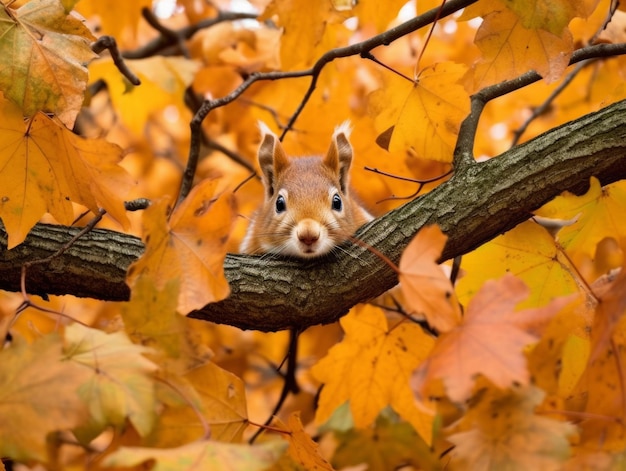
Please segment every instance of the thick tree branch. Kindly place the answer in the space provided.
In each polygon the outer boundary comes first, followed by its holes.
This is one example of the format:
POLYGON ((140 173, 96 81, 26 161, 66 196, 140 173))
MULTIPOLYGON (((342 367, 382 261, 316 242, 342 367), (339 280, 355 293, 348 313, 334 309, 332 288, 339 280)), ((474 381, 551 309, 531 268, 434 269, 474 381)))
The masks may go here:
MULTIPOLYGON (((358 237, 397 263, 403 250, 419 228, 427 224, 438 223, 449 237, 442 259, 448 259, 471 250, 524 221, 533 209, 537 208, 565 190, 580 193, 588 187, 589 178, 596 175, 604 185, 626 177, 626 100, 552 130, 489 161, 465 167, 450 180, 427 194, 371 222, 358 232, 358 237)), ((358 246, 349 246, 335 257, 307 262, 292 260, 271 260, 241 255, 228 255, 225 264, 225 272, 233 291, 229 298, 192 313, 192 317, 249 329, 271 331, 335 321, 357 303, 373 298, 396 284, 396 275, 373 254, 358 246)), ((27 290, 34 293, 69 294, 107 300, 127 300, 130 293, 123 280, 127 267, 143 253, 143 244, 135 237, 104 230, 93 230, 48 266, 34 265, 28 272, 27 290)), ((21 265, 27 261, 49 256, 80 229, 39 224, 23 243, 10 251, 6 251, 6 234, 0 231, 0 289, 18 291, 21 265)))

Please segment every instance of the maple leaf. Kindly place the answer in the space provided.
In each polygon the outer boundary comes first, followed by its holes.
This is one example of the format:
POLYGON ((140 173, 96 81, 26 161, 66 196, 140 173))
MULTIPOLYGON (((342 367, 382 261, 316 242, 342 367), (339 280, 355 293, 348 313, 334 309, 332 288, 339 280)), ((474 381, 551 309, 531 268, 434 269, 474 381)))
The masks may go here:
POLYGON ((409 384, 411 373, 427 355, 433 344, 433 339, 425 333, 418 325, 404 321, 393 327, 389 327, 383 311, 372 306, 364 306, 356 308, 341 319, 340 323, 345 333, 344 340, 330 349, 329 353, 312 368, 312 374, 325 385, 321 393, 316 418, 318 424, 327 419, 338 406, 348 399, 356 427, 366 427, 372 424, 382 409, 389 405, 406 420, 410 422, 426 441, 430 441, 432 417, 416 406, 409 384))
POLYGON ((458 82, 466 69, 464 65, 449 63, 440 63, 421 72, 418 80, 414 83, 392 76, 386 86, 371 95, 369 101, 369 113, 375 117, 377 130, 385 130, 387 134, 383 133, 388 141, 382 146, 393 152, 405 152, 407 147, 413 149, 417 157, 444 162, 451 162, 460 124, 469 112, 469 96, 458 82))
MULTIPOLYGON (((399 10, 402 6, 407 3, 402 0, 390 0, 392 1, 380 2, 357 2, 354 8, 354 12, 358 17, 361 26, 374 25, 377 32, 382 32, 388 27, 390 22, 396 18, 399 10)), ((349 2, 352 6, 355 3, 349 2)))
POLYGON ((569 24, 573 18, 578 16, 585 17, 593 10, 589 5, 585 5, 585 1, 575 0, 512 0, 505 3, 520 19, 524 27, 528 29, 541 29, 550 32, 555 35, 560 35, 569 24))
POLYGON ((0 10, 0 89, 6 97, 17 103, 25 116, 32 116, 38 111, 53 112, 68 128, 72 127, 82 104, 88 76, 85 65, 97 56, 90 48, 90 42, 96 40, 89 30, 79 19, 67 14, 62 4, 57 0, 32 0, 16 10, 2 3, 0 10))
POLYGON ((575 434, 576 428, 571 424, 536 415, 534 411, 535 407, 542 402, 545 393, 534 387, 502 391, 489 391, 482 396, 478 405, 473 406, 462 420, 462 424, 471 427, 469 431, 458 432, 446 438, 455 445, 450 454, 453 469, 469 469, 480 471, 507 469, 513 471, 523 471, 531 469, 552 470, 556 471, 560 469, 563 462, 570 454, 570 446, 568 437, 575 434))
POLYGON ((440 266, 436 262, 440 257, 447 239, 438 226, 429 226, 420 230, 406 248, 402 255, 399 266, 399 280, 403 295, 412 313, 419 313, 425 316, 429 324, 440 332, 447 332, 460 323, 460 309, 451 283, 440 266))
POLYGON ((289 444, 288 454, 294 462, 303 467, 303 469, 309 470, 332 471, 333 467, 319 454, 318 445, 304 430, 300 417, 300 412, 293 412, 288 419, 287 425, 278 418, 274 418, 274 425, 286 431, 285 436, 289 444))
POLYGON ((131 343, 123 331, 110 334, 78 324, 67 326, 65 333, 65 357, 90 372, 90 378, 78 389, 78 394, 88 406, 91 418, 88 424, 82 424, 77 433, 87 443, 110 425, 121 427, 128 418, 140 435, 145 435, 149 433, 154 423, 156 402, 155 398, 154 381, 151 375, 157 368, 155 364, 142 355, 151 351, 148 348, 131 343))
POLYGON ((127 283, 133 288, 139 275, 149 275, 154 281, 158 289, 162 289, 171 279, 179 279, 180 287, 177 308, 180 313, 185 314, 226 297, 229 293, 229 287, 223 272, 223 264, 226 253, 226 244, 234 219, 234 200, 231 195, 214 196, 219 181, 207 179, 195 186, 185 200, 175 209, 168 224, 166 218, 170 202, 165 198, 154 204, 144 212, 143 218, 144 230, 143 239, 146 245, 146 250, 143 256, 128 269, 127 283))
POLYGON ((462 262, 463 275, 456 283, 456 292, 461 304, 466 305, 487 280, 499 278, 509 273, 517 276, 531 288, 530 295, 521 303, 521 307, 535 307, 546 304, 553 298, 577 292, 581 282, 576 271, 548 230, 532 220, 528 220, 502 235, 497 237, 468 254, 464 255, 462 262), (491 260, 487 265, 484 260, 491 260))
POLYGON ((442 379, 448 396, 453 402, 462 402, 470 397, 475 375, 482 374, 488 378, 497 386, 504 389, 515 383, 526 385, 530 379, 522 349, 539 338, 538 331, 566 304, 570 301, 571 297, 558 298, 545 307, 514 312, 515 305, 528 296, 529 290, 523 282, 512 275, 508 274, 496 281, 487 281, 483 287, 469 303, 463 323, 451 331, 443 334, 436 340, 434 348, 426 360, 415 372, 413 382, 416 391, 423 394, 428 384, 436 379, 442 379))
MULTIPOLYGON (((465 76, 466 89, 472 93, 487 86, 522 75, 530 70, 535 70, 548 83, 558 80, 568 66, 570 57, 574 47, 571 33, 566 28, 556 34, 538 27, 528 28, 524 26, 524 21, 500 2, 494 2, 497 6, 489 6, 482 3, 475 8, 479 9, 478 15, 483 16, 484 20, 476 33, 475 42, 484 56, 465 76)), ((473 17, 477 12, 470 8, 463 17, 473 17)))
POLYGON ((83 139, 42 113, 38 113, 25 123, 20 110, 8 100, 0 100, 0 190, 0 214, 9 235, 9 249, 24 241, 28 232, 45 212, 49 212, 60 224, 70 225, 74 218, 72 201, 87 206, 92 212, 97 213, 101 204, 114 219, 126 227, 128 222, 123 203, 123 199, 131 185, 130 177, 123 168, 117 165, 121 157, 121 148, 101 139, 83 139))
POLYGON ((0 351, 0 441, 0 456, 12 458, 16 460, 32 460, 45 461, 47 456, 46 437, 50 432, 71 429, 83 423, 88 417, 86 405, 78 396, 77 391, 89 378, 89 373, 77 364, 67 361, 62 351, 62 342, 57 334, 50 334, 36 340, 30 345, 18 337, 14 339, 10 346, 0 351))
POLYGON ((592 259, 597 245, 603 238, 612 237, 617 240, 626 239, 626 229, 622 221, 624 210, 626 206, 626 182, 620 181, 602 188, 597 178, 593 177, 590 180, 590 187, 586 194, 579 197, 567 191, 534 213, 538 215, 551 218, 561 218, 565 219, 578 218, 576 223, 562 228, 558 233, 558 240, 562 246, 573 253, 573 257, 577 260, 579 252, 592 259))
POLYGON ((283 441, 276 441, 253 446, 237 444, 230 444, 208 441, 199 441, 176 448, 166 449, 131 447, 122 447, 105 458, 103 462, 105 467, 132 467, 152 459, 156 462, 150 469, 154 471, 180 471, 204 469, 214 471, 230 471, 234 470, 261 471, 266 470, 276 462, 287 448, 287 443, 283 441))
POLYGON ((281 66, 283 70, 293 70, 299 67, 308 67, 315 57, 315 47, 321 42, 328 24, 336 14, 330 1, 312 2, 305 0, 273 0, 266 8, 263 14, 259 17, 259 21, 270 19, 275 14, 278 18, 278 24, 283 30, 283 35, 280 42, 281 58, 281 66))

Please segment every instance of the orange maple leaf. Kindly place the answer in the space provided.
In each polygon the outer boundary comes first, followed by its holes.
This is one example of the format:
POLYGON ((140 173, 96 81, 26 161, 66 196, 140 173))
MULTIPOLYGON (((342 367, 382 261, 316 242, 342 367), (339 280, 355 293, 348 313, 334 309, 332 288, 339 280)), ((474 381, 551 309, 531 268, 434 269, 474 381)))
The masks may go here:
POLYGON ((420 230, 404 251, 399 266, 399 280, 403 295, 412 313, 424 314, 429 324, 440 332, 448 332, 460 323, 460 308, 455 296, 453 287, 440 265, 436 263, 440 257, 447 239, 438 226, 429 226, 420 230))
POLYGON ((409 384, 411 373, 427 355, 433 344, 433 339, 429 336, 416 324, 403 321, 391 328, 382 310, 371 306, 360 306, 341 319, 340 323, 345 332, 344 340, 329 350, 328 355, 312 368, 312 374, 326 385, 322 390, 316 417, 317 422, 324 422, 344 401, 349 400, 354 423, 358 427, 366 427, 372 424, 380 412, 389 405, 406 420, 410 422, 427 443, 431 440, 432 426, 432 417, 416 406, 409 384))
POLYGON ((9 235, 9 249, 23 241, 29 231, 45 212, 49 212, 60 224, 70 225, 74 217, 72 201, 86 206, 96 214, 100 206, 125 227, 129 224, 122 201, 132 183, 130 176, 118 163, 121 158, 121 148, 102 139, 84 139, 74 134, 56 120, 39 113, 25 122, 19 108, 7 100, 0 99, 0 188, 0 214, 9 235))
POLYGON ((523 351, 524 347, 538 339, 540 330, 572 297, 557 298, 545 307, 514 312, 515 305, 527 297, 530 291, 523 282, 512 275, 508 274, 496 281, 487 281, 469 304, 463 323, 438 338, 432 351, 424 363, 415 371, 412 383, 418 393, 423 396, 429 383, 442 378, 449 398, 456 402, 462 402, 470 397, 475 375, 482 374, 500 388, 510 387, 513 383, 528 384, 529 376, 523 351))
POLYGON ((300 412, 293 412, 288 419, 288 424, 286 424, 276 417, 273 422, 280 428, 288 432, 284 435, 289 443, 288 455, 305 470, 333 471, 333 467, 319 454, 318 445, 304 429, 303 425, 300 418, 300 412))
POLYGON ((127 282, 132 289, 140 275, 152 278, 157 289, 163 289, 169 281, 178 278, 180 282, 177 309, 180 313, 185 314, 226 297, 229 293, 229 285, 224 276, 223 265, 226 253, 226 245, 234 220, 234 200, 231 195, 215 196, 218 179, 204 181, 194 187, 190 194, 175 210, 168 221, 169 200, 165 198, 154 204, 144 212, 143 220, 144 230, 143 239, 146 245, 146 253, 128 269, 127 282))

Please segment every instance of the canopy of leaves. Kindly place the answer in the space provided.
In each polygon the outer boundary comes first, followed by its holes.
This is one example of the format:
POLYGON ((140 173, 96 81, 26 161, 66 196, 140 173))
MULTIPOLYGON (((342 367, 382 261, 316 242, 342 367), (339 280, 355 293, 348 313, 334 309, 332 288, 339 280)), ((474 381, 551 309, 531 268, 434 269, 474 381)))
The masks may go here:
POLYGON ((577 146, 565 147, 561 124, 625 99, 626 13, 611 0, 456 0, 438 1, 253 0, 245 12, 230 9, 243 2, 47 0, 4 0, 0 6, 0 204, 2 264, 15 264, 17 293, 0 292, 0 457, 20 469, 120 469, 137 470, 422 469, 617 469, 625 463, 626 266, 625 183, 592 179, 587 192, 583 188, 590 170, 570 186, 554 183, 565 165, 551 154, 534 155, 536 141, 575 157, 566 163, 579 169, 590 157, 606 159, 623 150, 623 135, 593 128, 615 147, 582 154, 577 146), (363 232, 375 242, 344 265, 334 265, 353 253, 347 242, 325 258, 307 261, 233 256, 266 192, 257 176, 258 120, 285 134, 280 138, 289 155, 315 155, 325 152, 336 124, 352 121, 351 189, 374 215, 381 215, 422 194, 452 187, 507 162, 511 145, 528 153, 525 166, 511 172, 518 183, 532 167, 552 161, 542 178, 552 193, 535 205, 487 174, 481 187, 438 203, 449 213, 470 213, 474 230, 482 229, 503 211, 520 215, 462 250, 450 246, 458 226, 441 231, 432 207, 417 215, 394 210, 389 232, 372 234, 379 220, 363 232), (335 324, 302 329, 319 320, 316 303, 304 298, 318 268, 331 283, 323 300, 334 300, 337 285, 374 297, 389 285, 370 286, 353 273, 358 265, 398 276, 400 288, 352 309, 335 324), (129 301, 117 303, 52 295, 40 278, 61 278, 95 265, 108 275, 133 248, 144 251, 107 282, 120 284, 129 301), (209 304, 216 309, 245 290, 265 317, 283 316, 293 335, 238 330, 226 310, 218 325, 186 317, 209 304), (411 244, 392 254, 379 252, 376 240, 396 240, 398 233, 411 244), (38 222, 54 223, 53 235, 48 240, 32 229, 38 222), (278 314, 280 306, 315 306, 308 312, 278 314), (451 270, 441 253, 458 255, 471 249, 451 270), (493 201, 474 202, 486 189, 495 189, 493 201), (567 188, 572 188, 543 207, 535 207, 567 188), (39 260, 42 245, 54 256, 39 260))

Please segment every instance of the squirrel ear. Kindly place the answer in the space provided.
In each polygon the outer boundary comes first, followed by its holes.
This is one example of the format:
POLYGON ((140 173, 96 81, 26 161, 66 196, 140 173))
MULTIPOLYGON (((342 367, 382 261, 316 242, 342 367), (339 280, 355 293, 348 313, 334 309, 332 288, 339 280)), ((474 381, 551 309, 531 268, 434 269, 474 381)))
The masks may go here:
POLYGON ((346 194, 348 186, 348 179, 349 171, 353 155, 353 150, 348 138, 351 132, 351 126, 349 121, 346 121, 335 128, 330 147, 324 160, 325 165, 335 172, 339 180, 342 192, 346 194))
POLYGON ((288 158, 279 139, 269 128, 265 123, 259 121, 259 126, 261 133, 261 143, 258 152, 258 159, 262 174, 263 182, 266 189, 268 198, 272 196, 275 191, 276 179, 288 165, 288 158))

